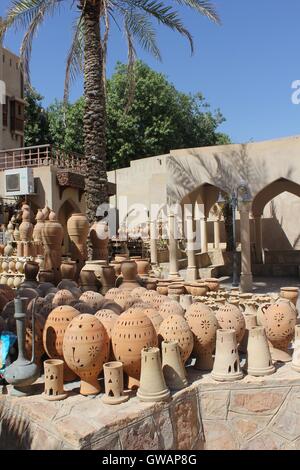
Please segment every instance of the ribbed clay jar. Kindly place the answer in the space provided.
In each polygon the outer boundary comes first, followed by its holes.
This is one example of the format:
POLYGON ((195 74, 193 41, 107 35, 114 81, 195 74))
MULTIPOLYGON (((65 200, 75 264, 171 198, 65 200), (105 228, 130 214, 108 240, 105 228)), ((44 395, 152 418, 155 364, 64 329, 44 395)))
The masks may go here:
POLYGON ((216 313, 216 317, 219 325, 221 329, 226 330, 233 329, 236 331, 237 343, 241 342, 245 333, 245 327, 246 329, 245 321, 244 317, 240 309, 235 305, 228 303, 224 304, 226 305, 221 305, 216 313))
POLYGON ((124 370, 129 377, 128 386, 130 388, 138 387, 139 385, 141 369, 141 349, 156 346, 158 345, 157 334, 151 321, 142 309, 129 309, 129 310, 120 315, 112 331, 112 342, 113 350, 116 360, 123 362, 124 370))
POLYGON ((169 315, 161 324, 159 330, 159 342, 164 341, 177 341, 179 345, 181 358, 184 365, 187 360, 192 352, 194 343, 193 334, 186 320, 182 316, 176 315, 169 315))
MULTIPOLYGON (((46 321, 43 333, 43 342, 45 350, 50 358, 55 359, 63 359, 63 340, 66 329, 68 325, 75 317, 79 315, 78 311, 72 307, 67 305, 54 308, 50 313, 46 321)), ((75 380, 76 376, 65 364, 64 369, 64 379, 67 381, 75 380)))
POLYGON ((80 377, 81 381, 80 388, 81 395, 94 395, 100 392, 100 385, 98 377, 103 368, 103 364, 108 361, 109 355, 110 341, 105 329, 101 322, 93 315, 86 314, 82 314, 75 317, 69 324, 66 330, 63 341, 63 350, 64 358, 69 368, 80 377))

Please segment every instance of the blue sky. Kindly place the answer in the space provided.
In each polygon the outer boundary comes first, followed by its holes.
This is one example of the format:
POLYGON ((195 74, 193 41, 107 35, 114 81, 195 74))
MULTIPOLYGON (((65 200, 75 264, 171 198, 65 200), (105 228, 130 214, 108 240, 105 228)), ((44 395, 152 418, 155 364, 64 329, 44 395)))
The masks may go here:
MULTIPOLYGON (((295 80, 300 80, 300 4, 299 0, 253 0, 249 1, 233 0, 214 0, 215 4, 222 20, 222 26, 216 25, 187 8, 178 7, 185 24, 194 37, 195 53, 191 56, 188 44, 185 39, 161 26, 157 26, 157 34, 164 62, 159 63, 146 53, 139 51, 139 57, 155 69, 166 74, 171 82, 180 90, 193 93, 200 90, 213 108, 220 108, 227 120, 220 129, 228 133, 234 142, 269 139, 300 134, 300 105, 293 105, 291 99, 292 92, 291 83, 295 80)), ((40 30, 34 45, 31 66, 32 83, 45 97, 45 105, 62 96, 63 90, 65 57, 69 47, 71 36, 72 13, 70 7, 72 0, 65 0, 66 8, 62 9, 60 15, 48 20, 40 30)), ((112 73, 116 61, 126 61, 126 47, 124 37, 113 25, 109 47, 108 76, 112 73)), ((19 49, 21 35, 11 32, 6 39, 4 45, 15 52, 19 49)), ((78 81, 72 88, 71 99, 75 99, 82 94, 82 80, 78 81)), ((9 0, 1 0, 0 15, 4 15, 9 0)))

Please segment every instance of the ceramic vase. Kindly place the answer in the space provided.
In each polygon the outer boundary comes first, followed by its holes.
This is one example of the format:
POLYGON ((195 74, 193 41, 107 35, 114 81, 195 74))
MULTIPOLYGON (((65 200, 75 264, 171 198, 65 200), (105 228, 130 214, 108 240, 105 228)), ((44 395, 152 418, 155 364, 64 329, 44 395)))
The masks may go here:
POLYGON ((89 230, 89 225, 87 217, 81 213, 75 213, 67 220, 67 229, 71 242, 71 250, 72 260, 76 261, 77 265, 77 276, 78 276, 86 261, 88 256, 87 249, 87 241, 89 230))
POLYGON ((75 261, 62 261, 60 268, 61 278, 64 279, 74 280, 75 279, 77 267, 75 261))
POLYGON ((59 359, 49 359, 44 361, 44 373, 45 387, 44 391, 43 398, 50 401, 56 401, 64 399, 67 397, 67 393, 64 390, 64 361, 59 359))
MULTIPOLYGON (((71 320, 80 314, 78 311, 69 305, 55 307, 48 316, 44 327, 43 336, 43 344, 49 358, 54 359, 63 359, 63 340, 66 329, 71 320)), ((76 375, 65 363, 64 368, 64 377, 66 381, 71 381, 76 379, 76 375)))
POLYGON ((77 315, 68 325, 63 340, 63 350, 64 358, 69 368, 80 377, 81 381, 80 388, 81 395, 94 395, 100 393, 100 385, 98 380, 98 376, 102 370, 104 362, 107 362, 109 355, 109 338, 102 324, 94 315, 86 314, 77 315))
POLYGON ((124 395, 123 365, 122 362, 116 361, 112 361, 103 365, 104 376, 105 386, 105 394, 102 400, 105 404, 109 404, 111 405, 123 403, 129 399, 129 395, 124 395))
POLYGON ((62 257, 62 243, 64 235, 63 229, 61 224, 57 220, 55 212, 51 211, 49 215, 49 220, 46 220, 42 228, 41 232, 44 249, 44 253, 45 261, 44 259, 45 270, 53 271, 54 277, 54 282, 57 284, 61 279, 60 272, 60 268, 62 257))
POLYGON ((270 351, 264 327, 260 326, 256 326, 249 329, 249 334, 247 348, 246 370, 248 375, 255 376, 264 376, 272 374, 275 372, 275 368, 272 362, 270 351))
POLYGON ((178 342, 176 341, 167 342, 163 341, 161 346, 162 352, 162 364, 163 374, 167 385, 170 390, 180 390, 186 387, 188 384, 186 377, 184 366, 181 358, 179 346, 178 342))
POLYGON ((150 270, 150 264, 148 260, 144 259, 136 259, 135 261, 137 265, 137 271, 138 275, 143 276, 147 276, 150 270))
POLYGON ((187 316, 187 322, 193 334, 194 344, 193 352, 196 358, 195 368, 201 370, 208 371, 212 369, 214 361, 213 358, 213 353, 215 349, 216 335, 218 324, 215 316, 212 310, 205 305, 199 304, 198 308, 191 311, 187 316))
POLYGON ((144 402, 156 402, 165 401, 170 398, 170 392, 166 385, 162 370, 159 347, 149 347, 147 348, 143 348, 141 352, 141 369, 140 386, 137 392, 137 397, 144 402))
POLYGON ((24 242, 29 242, 32 240, 33 230, 33 225, 30 221, 30 210, 28 210, 23 204, 22 209, 23 209, 22 214, 22 222, 19 227, 20 236, 20 240, 24 242))
POLYGON ((178 315, 169 315, 161 324, 159 330, 159 341, 177 341, 179 345, 181 357, 184 365, 187 360, 192 352, 194 343, 193 334, 186 320, 182 317, 178 315))
POLYGON ((100 259, 108 261, 108 257, 109 253, 108 254, 109 236, 109 230, 107 222, 103 221, 98 221, 93 224, 90 230, 89 235, 90 240, 92 245, 92 260, 98 260, 100 259))
POLYGON ((129 378, 128 388, 133 388, 139 386, 140 375, 141 371, 141 352, 144 347, 148 348, 150 347, 157 346, 157 335, 153 326, 149 318, 145 314, 142 309, 129 309, 129 310, 120 315, 112 331, 112 345, 115 358, 123 363, 125 372, 129 378))
POLYGON ((242 313, 238 307, 232 304, 226 303, 225 305, 221 305, 216 313, 216 318, 218 322, 220 328, 225 329, 234 329, 237 337, 237 343, 240 343, 242 341, 245 331, 245 321, 244 317, 242 313))
POLYGON ((213 369, 211 375, 214 380, 222 382, 231 381, 235 381, 243 378, 243 374, 240 368, 239 356, 237 347, 236 334, 234 330, 226 330, 218 329, 217 334, 216 348, 215 359, 213 369))

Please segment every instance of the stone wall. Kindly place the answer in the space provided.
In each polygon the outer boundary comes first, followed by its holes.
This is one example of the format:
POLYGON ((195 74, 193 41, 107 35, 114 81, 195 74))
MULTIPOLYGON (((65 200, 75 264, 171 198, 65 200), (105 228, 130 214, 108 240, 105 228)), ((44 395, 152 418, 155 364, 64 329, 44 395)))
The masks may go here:
MULTIPOLYGON (((242 380, 231 384, 217 383, 210 378, 210 374, 202 375, 190 368, 189 375, 190 384, 188 388, 174 394, 170 402, 162 404, 141 403, 135 396, 126 403, 115 406, 104 405, 101 400, 101 395, 95 398, 78 396, 78 384, 67 385, 71 394, 66 400, 59 402, 46 402, 39 394, 24 398, 15 398, 6 394, 7 390, 3 388, 0 397, 0 449, 48 449, 147 450, 178 449, 182 450, 249 449, 300 449, 300 375, 292 371, 289 364, 278 369, 273 376, 261 378, 246 377, 242 380)), ((42 383, 34 385, 38 394, 42 390, 42 383)))

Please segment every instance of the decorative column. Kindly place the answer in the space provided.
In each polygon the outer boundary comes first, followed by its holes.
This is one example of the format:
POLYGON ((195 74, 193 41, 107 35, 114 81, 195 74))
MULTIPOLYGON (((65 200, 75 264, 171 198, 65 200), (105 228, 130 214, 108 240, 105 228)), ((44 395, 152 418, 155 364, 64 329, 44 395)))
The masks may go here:
POLYGON ((156 221, 150 221, 150 252, 151 264, 153 265, 157 265, 158 263, 157 243, 156 242, 157 234, 156 225, 156 221))
POLYGON ((220 248, 220 219, 218 218, 217 217, 214 221, 214 249, 217 250, 220 248))
POLYGON ((263 263, 263 248, 262 227, 262 217, 263 216, 259 215, 254 217, 255 227, 255 249, 257 261, 259 263, 263 263))
POLYGON ((196 259, 194 247, 194 241, 193 222, 193 218, 192 214, 187 214, 186 217, 186 225, 187 251, 188 265, 187 269, 186 280, 189 281, 193 281, 199 278, 196 263, 196 259))
POLYGON ((251 269, 251 258, 250 235, 250 220, 249 222, 250 204, 248 203, 239 203, 240 221, 241 247, 241 269, 240 288, 242 292, 249 292, 253 290, 253 281, 251 269))
POLYGON ((169 213, 168 219, 169 231, 169 278, 178 278, 179 276, 178 268, 177 251, 177 245, 175 237, 175 214, 173 213, 169 213))
POLYGON ((204 253, 208 252, 207 232, 207 218, 203 216, 200 219, 200 223, 201 241, 201 252, 204 253))

